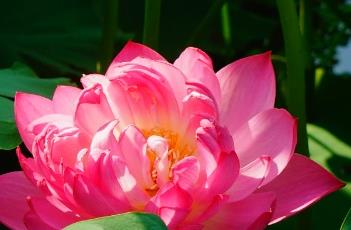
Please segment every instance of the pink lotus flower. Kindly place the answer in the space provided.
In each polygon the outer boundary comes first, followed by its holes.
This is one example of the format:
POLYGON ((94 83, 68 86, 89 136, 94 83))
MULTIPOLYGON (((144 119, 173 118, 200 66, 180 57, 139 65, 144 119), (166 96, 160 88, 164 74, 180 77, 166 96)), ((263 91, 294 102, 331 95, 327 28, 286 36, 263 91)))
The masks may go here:
POLYGON ((172 65, 156 52, 142 45, 129 42, 113 61, 105 76, 96 74, 82 76, 83 90, 68 86, 58 86, 51 100, 36 95, 17 93, 15 100, 15 115, 20 134, 26 146, 33 153, 33 158, 25 158, 18 148, 18 157, 23 170, 0 175, 0 221, 12 229, 60 229, 74 222, 96 217, 132 211, 142 211, 154 213, 160 216, 170 229, 259 229, 294 214, 327 194, 340 188, 343 184, 311 160, 294 152, 296 141, 296 121, 286 110, 273 108, 275 97, 275 79, 269 52, 240 59, 215 73, 210 58, 201 50, 188 47, 172 65))

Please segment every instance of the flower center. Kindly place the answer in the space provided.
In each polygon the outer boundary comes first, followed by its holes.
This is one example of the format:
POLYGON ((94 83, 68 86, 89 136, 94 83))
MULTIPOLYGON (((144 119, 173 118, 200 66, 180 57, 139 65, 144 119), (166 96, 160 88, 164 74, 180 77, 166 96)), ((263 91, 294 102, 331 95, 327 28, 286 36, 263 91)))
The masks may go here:
POLYGON ((179 161, 188 156, 191 156, 195 151, 195 145, 187 140, 183 140, 185 139, 177 133, 173 131, 159 128, 154 128, 150 130, 143 131, 145 138, 152 136, 158 136, 163 138, 167 141, 168 145, 167 154, 166 158, 162 157, 164 159, 161 159, 160 155, 150 148, 147 149, 147 154, 150 161, 150 173, 153 183, 154 184, 145 190, 151 195, 153 195, 159 190, 158 181, 158 170, 167 170, 167 179, 170 180, 173 178, 172 171, 173 166, 179 161), (162 164, 161 168, 165 165, 166 169, 160 169, 160 165, 157 164, 162 164))

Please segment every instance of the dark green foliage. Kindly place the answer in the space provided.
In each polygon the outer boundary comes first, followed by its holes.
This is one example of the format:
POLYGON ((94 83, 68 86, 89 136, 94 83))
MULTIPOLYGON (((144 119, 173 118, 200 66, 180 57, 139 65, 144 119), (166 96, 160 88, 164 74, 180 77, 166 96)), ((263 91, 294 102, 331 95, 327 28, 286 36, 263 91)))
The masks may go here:
POLYGON ((56 78, 44 79, 40 78, 26 65, 19 63, 14 63, 11 68, 5 69, 0 69, 0 106, 1 110, 0 117, 0 149, 8 150, 13 149, 21 143, 21 140, 17 131, 14 119, 14 108, 12 99, 14 98, 16 92, 35 93, 50 98, 57 85, 62 84, 71 84, 69 78, 56 78))

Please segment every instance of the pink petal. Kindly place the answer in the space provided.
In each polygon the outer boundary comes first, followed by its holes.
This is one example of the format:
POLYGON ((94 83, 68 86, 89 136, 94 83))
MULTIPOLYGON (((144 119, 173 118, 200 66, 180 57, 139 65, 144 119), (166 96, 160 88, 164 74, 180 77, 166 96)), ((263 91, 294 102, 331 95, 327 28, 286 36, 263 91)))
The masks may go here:
POLYGON ((91 142, 89 151, 85 155, 85 170, 88 174, 91 179, 95 181, 95 183, 99 183, 101 181, 100 168, 100 164, 104 164, 104 160, 108 158, 108 156, 121 154, 121 152, 117 139, 115 135, 115 130, 118 125, 118 120, 114 120, 104 125, 97 131, 93 137, 91 142))
POLYGON ((175 226, 183 220, 185 219, 186 215, 190 212, 190 208, 192 203, 192 199, 189 193, 184 190, 177 185, 170 183, 160 188, 160 189, 155 196, 151 198, 150 202, 146 205, 145 211, 155 213, 156 215, 160 215, 161 219, 167 224, 165 225, 170 225, 170 227, 175 226))
POLYGON ((200 60, 201 61, 210 67, 213 68, 212 61, 211 59, 205 52, 198 48, 193 47, 189 47, 185 49, 176 60, 174 63, 174 65, 182 70, 184 70, 180 67, 184 67, 184 69, 188 69, 190 67, 200 60))
MULTIPOLYGON (((90 146, 90 149, 104 150, 105 151, 111 152, 111 154, 116 154, 121 151, 118 145, 118 144, 114 131, 118 125, 118 120, 114 120, 110 122, 101 127, 95 134, 92 139, 90 146)), ((93 158, 94 162, 91 164, 95 164, 95 163, 99 157, 99 155, 90 154, 89 156, 93 158)))
POLYGON ((152 197, 151 202, 154 206, 159 208, 164 207, 180 208, 185 209, 190 208, 192 203, 192 199, 189 193, 176 184, 168 183, 168 184, 161 188, 160 189, 154 197, 152 197))
POLYGON ((16 124, 22 139, 28 149, 31 150, 32 148, 32 144, 35 136, 27 131, 27 126, 34 120, 44 115, 49 114, 54 112, 52 103, 49 99, 39 96, 31 94, 21 93, 16 93, 14 107, 16 124))
POLYGON ((221 194, 228 190, 238 175, 240 167, 238 158, 235 152, 229 147, 234 145, 227 142, 230 142, 226 138, 232 138, 224 130, 219 127, 217 127, 211 122, 205 119, 200 122, 201 127, 196 130, 197 144, 197 149, 196 156, 200 163, 201 170, 207 177, 204 187, 205 191, 201 192, 198 197, 203 197, 207 199, 209 195, 221 194), (222 175, 230 175, 225 178, 222 175))
POLYGON ((79 205, 76 201, 74 197, 74 192, 75 180, 77 173, 77 171, 69 167, 65 167, 64 171, 63 172, 63 185, 61 185, 59 189, 63 191, 61 200, 65 201, 65 206, 69 207, 72 211, 72 212, 79 213, 80 217, 84 219, 92 218, 92 216, 84 210, 84 208, 79 205))
POLYGON ((0 187, 1 191, 0 196, 0 222, 12 229, 19 230, 26 229, 26 228, 23 222, 23 219, 26 213, 30 210, 28 205, 26 201, 27 196, 36 195, 40 195, 38 189, 30 183, 28 179, 25 176, 22 171, 18 171, 9 173, 0 175, 0 187))
POLYGON ((101 127, 105 124, 115 119, 113 114, 107 101, 106 97, 103 92, 101 85, 96 84, 90 88, 83 90, 80 96, 79 101, 76 108, 74 119, 76 125, 84 130, 91 135, 92 135, 101 127))
POLYGON ((201 127, 199 127, 196 131, 196 133, 197 141, 202 144, 208 149, 209 153, 213 155, 216 161, 217 161, 222 151, 222 150, 217 139, 217 131, 213 123, 208 120, 203 119, 200 123, 201 127))
POLYGON ((168 63, 153 61, 155 62, 151 62, 147 63, 141 62, 147 66, 157 74, 163 77, 165 81, 169 84, 170 88, 170 90, 176 99, 180 111, 182 108, 182 101, 186 94, 187 94, 185 81, 185 77, 183 73, 172 65, 168 63))
POLYGON ((57 164, 62 163, 67 167, 74 167, 76 163, 77 156, 80 150, 88 147, 88 139, 79 129, 75 128, 72 128, 63 130, 53 137, 51 148, 51 157, 53 161, 57 164), (69 148, 66 147, 69 146, 69 148))
POLYGON ((295 153, 286 168, 280 175, 271 182, 259 190, 263 192, 268 191, 275 192, 277 197, 276 204, 276 208, 274 211, 271 223, 277 222, 300 211, 328 194, 337 190, 345 185, 334 176, 313 161, 304 156, 295 153))
POLYGON ((212 62, 206 53, 201 50, 197 48, 190 47, 185 49, 179 57, 173 64, 182 71, 186 77, 187 84, 201 84, 210 92, 210 96, 215 99, 215 103, 219 103, 220 101, 221 94, 219 82, 213 70, 212 62))
POLYGON ((31 157, 27 158, 22 154, 20 149, 21 148, 17 147, 16 151, 19 162, 24 174, 31 183, 37 187, 38 191, 40 191, 44 194, 50 194, 50 193, 47 187, 47 183, 45 181, 45 173, 43 173, 42 167, 42 163, 38 165, 38 159, 31 158, 31 157))
POLYGON ((270 57, 270 52, 266 52, 266 53, 255 55, 238 60, 226 66, 217 73, 217 76, 219 80, 222 94, 221 95, 220 111, 222 124, 228 127, 231 133, 235 132, 243 123, 247 121, 256 114, 267 109, 273 108, 275 97, 275 79, 274 72, 270 57))
POLYGON ((36 229, 45 230, 52 230, 56 229, 48 225, 39 218, 33 211, 30 211, 25 214, 24 219, 23 221, 26 227, 26 229, 31 230, 38 230, 36 229))
MULTIPOLYGON (((114 80, 120 78, 123 82, 127 80, 127 84, 126 85, 130 87, 134 85, 153 85, 154 88, 157 87, 159 92, 164 92, 167 97, 163 98, 173 102, 175 99, 175 103, 178 104, 177 110, 182 108, 182 100, 187 93, 186 89, 185 78, 184 74, 178 69, 171 64, 166 62, 156 61, 148 59, 142 58, 136 58, 133 62, 133 64, 129 63, 126 63, 113 69, 106 75, 110 80, 114 80), (131 84, 131 82, 136 82, 140 82, 137 84, 131 84), (160 91, 163 87, 166 90, 160 91)), ((157 91, 154 93, 158 93, 157 91)))
POLYGON ((207 202, 194 203, 192 211, 190 215, 187 220, 191 222, 186 223, 194 224, 198 224, 200 223, 202 224, 209 219, 214 216, 227 201, 227 196, 220 194, 219 195, 215 195, 212 199, 208 199, 207 202))
POLYGON ((257 190, 257 189, 262 183, 267 175, 269 171, 271 161, 270 157, 261 157, 240 169, 240 172, 238 177, 233 184, 230 189, 225 193, 229 195, 229 202, 233 202, 241 200, 245 198, 250 195, 257 190))
POLYGON ((73 116, 78 98, 81 91, 80 89, 75 87, 69 86, 58 86, 55 91, 53 96, 53 100, 52 101, 54 110, 56 113, 60 113, 64 114, 71 115, 73 116))
POLYGON ((200 166, 201 174, 205 174, 206 178, 210 175, 216 170, 217 164, 217 156, 214 156, 210 151, 206 144, 200 141, 197 141, 196 153, 195 157, 196 156, 200 163, 200 166))
POLYGON ((116 213, 120 213, 128 211, 126 204, 114 198, 105 193, 102 193, 99 188, 98 188, 87 179, 83 176, 77 175, 74 182, 73 191, 74 198, 78 204, 93 216, 101 216, 110 215, 116 213))
POLYGON ((136 209, 142 209, 148 201, 149 200, 149 196, 146 192, 144 186, 143 188, 142 184, 137 182, 135 178, 131 173, 129 169, 125 163, 120 158, 116 156, 112 156, 111 158, 112 162, 112 169, 114 170, 115 176, 125 197, 126 197, 131 206, 132 206, 136 209))
POLYGON ((196 224, 191 224, 189 225, 187 224, 183 226, 183 225, 178 226, 178 228, 176 229, 183 230, 201 230, 203 229, 203 225, 202 224, 198 224, 198 223, 196 224))
POLYGON ((237 130, 233 135, 235 150, 237 153, 242 167, 262 156, 269 156, 272 160, 269 172, 267 175, 263 184, 267 183, 270 181, 283 170, 293 155, 296 143, 296 121, 286 110, 280 109, 271 109, 260 113, 255 116, 237 130))
POLYGON ((89 175, 91 180, 94 181, 95 186, 99 187, 102 193, 106 193, 111 196, 120 201, 120 206, 123 206, 127 210, 131 208, 122 187, 119 182, 120 177, 124 176, 120 174, 116 175, 115 171, 116 171, 115 167, 120 167, 120 164, 114 164, 117 162, 113 160, 112 152, 108 155, 104 153, 98 155, 100 156, 91 164, 93 165, 87 167, 86 171, 89 175))
POLYGON ((150 177, 150 163, 149 159, 145 150, 146 142, 145 138, 139 129, 131 125, 126 128, 121 134, 118 141, 122 152, 121 154, 129 170, 135 178, 139 184, 145 187, 148 187, 152 185, 152 181, 150 177))
POLYGON ((131 64, 127 65, 125 63, 123 67, 117 67, 112 73, 111 82, 106 77, 93 74, 84 76, 82 82, 89 87, 93 87, 96 85, 100 85, 104 95, 114 117, 119 120, 121 129, 131 124, 134 124, 143 129, 150 129, 156 126, 164 126, 170 123, 174 123, 179 120, 179 113, 177 103, 174 96, 171 92, 170 86, 165 82, 159 80, 155 73, 148 73, 144 66, 142 66, 131 64))
POLYGON ((82 77, 81 81, 84 87, 92 87, 97 84, 101 86, 104 94, 112 112, 115 118, 119 120, 121 127, 124 127, 130 124, 135 124, 132 108, 129 104, 130 97, 129 99, 128 89, 126 89, 120 81, 111 81, 106 77, 102 75, 96 74, 90 74, 82 77))
POLYGON ((72 119, 70 116, 62 114, 51 114, 47 115, 44 115, 39 118, 36 119, 27 126, 27 130, 31 133, 33 133, 35 136, 40 134, 44 129, 49 124, 59 129, 69 128, 74 126, 72 119))
MULTIPOLYGON (((60 114, 51 114, 49 115, 45 115, 37 119, 31 123, 27 128, 27 130, 37 136, 35 143, 38 141, 38 137, 42 135, 41 133, 51 127, 52 132, 45 133, 44 138, 46 139, 50 139, 49 143, 48 143, 50 151, 50 158, 53 162, 58 164, 63 163, 67 166, 73 167, 75 164, 77 155, 80 150, 89 146, 89 139, 88 135, 81 130, 75 127, 74 126, 71 116, 60 114), (70 148, 66 148, 69 144, 70 148)), ((34 147, 33 145, 32 153, 35 155, 34 147)))
POLYGON ((179 110, 174 95, 170 92, 170 88, 165 84, 155 79, 150 78, 148 75, 136 73, 133 74, 129 72, 127 76, 120 77, 120 81, 129 86, 127 94, 128 103, 134 119, 135 125, 144 130, 149 130, 155 127, 166 127, 170 125, 174 125, 179 119, 179 110))
POLYGON ((167 226, 168 229, 178 229, 178 224, 182 222, 185 219, 189 212, 190 211, 186 209, 172 208, 166 207, 162 207, 161 209, 160 207, 158 214, 163 221, 167 226))
POLYGON ((273 211, 272 207, 274 204, 275 198, 274 193, 261 193, 257 194, 253 194, 245 199, 237 202, 225 204, 217 213, 214 217, 212 217, 209 221, 205 222, 205 229, 231 229, 236 230, 259 229, 263 229, 269 222, 273 211))
POLYGON ((55 229, 61 229, 66 226, 70 224, 78 221, 81 220, 81 219, 65 207, 61 210, 53 205, 47 200, 44 198, 30 197, 28 200, 29 206, 30 204, 31 209, 41 220, 43 222, 51 227, 55 229))
POLYGON ((229 153, 222 153, 218 161, 218 164, 216 169, 209 177, 206 184, 212 194, 221 194, 223 193, 230 188, 233 183, 237 177, 238 175, 240 166, 238 158, 234 151, 229 153))
POLYGON ((38 169, 34 159, 32 158, 26 158, 22 153, 20 147, 17 147, 16 152, 20 165, 23 171, 23 172, 27 178, 32 184, 36 184, 42 177, 38 172, 39 172, 39 169, 38 169))
POLYGON ((83 75, 81 79, 80 80, 84 88, 87 88, 92 87, 96 84, 104 85, 108 84, 108 80, 104 75, 98 74, 89 74, 87 75, 83 75))
MULTIPOLYGON (((147 139, 147 143, 148 153, 154 155, 155 159, 153 163, 154 165, 152 170, 156 169, 157 175, 157 179, 156 179, 158 187, 160 187, 167 183, 169 180, 169 167, 170 169, 168 151, 169 148, 167 139, 164 138, 156 135, 152 135, 147 139)), ((149 171, 149 173, 153 173, 151 172, 149 171)))
POLYGON ((190 138, 194 136, 196 130, 200 125, 200 121, 203 119, 218 120, 218 111, 215 103, 212 99, 205 95, 195 91, 193 91, 186 96, 183 100, 183 109, 181 113, 181 117, 183 121, 187 121, 188 122, 183 122, 185 127, 185 132, 186 138, 190 138))
POLYGON ((193 187, 197 182, 199 178, 200 169, 200 165, 198 160, 193 156, 189 156, 177 162, 172 168, 173 182, 177 184, 182 188, 188 191, 193 188, 193 187))
MULTIPOLYGON (((138 106, 136 105, 131 104, 131 98, 129 90, 125 88, 121 82, 117 81, 111 81, 107 84, 105 88, 104 88, 107 99, 115 118, 119 120, 121 128, 125 127, 130 124, 134 124, 136 123, 134 118, 133 109, 136 109, 132 106, 138 106)), ((144 111, 145 113, 148 111, 144 111)))
POLYGON ((132 62, 136 57, 140 57, 148 59, 155 60, 166 61, 162 56, 155 51, 148 47, 141 44, 130 41, 128 41, 126 45, 124 47, 114 59, 112 63, 106 73, 107 76, 110 70, 110 69, 114 68, 114 65, 120 62, 132 62))
POLYGON ((129 124, 136 124, 139 128, 146 129, 150 129, 156 126, 174 128, 179 122, 179 106, 182 106, 181 101, 186 93, 184 78, 181 72, 173 66, 169 64, 143 59, 138 59, 139 64, 134 64, 126 63, 122 66, 116 69, 108 76, 112 82, 107 89, 107 95, 112 109, 115 115, 122 123, 129 124))

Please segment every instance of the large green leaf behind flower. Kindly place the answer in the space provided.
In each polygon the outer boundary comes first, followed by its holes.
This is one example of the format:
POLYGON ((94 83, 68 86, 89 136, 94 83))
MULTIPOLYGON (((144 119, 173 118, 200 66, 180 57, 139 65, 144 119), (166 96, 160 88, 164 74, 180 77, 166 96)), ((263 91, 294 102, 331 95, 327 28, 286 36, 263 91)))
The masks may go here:
POLYGON ((70 84, 70 80, 66 78, 53 78, 47 79, 39 78, 30 68, 23 64, 19 63, 14 63, 11 68, 4 69, 0 69, 0 110, 1 108, 0 116, 0 149, 9 150, 14 148, 20 144, 21 142, 14 119, 14 112, 13 99, 17 91, 38 94, 50 98, 55 89, 58 84, 70 84))
POLYGON ((130 212, 132 213, 127 213, 116 215, 98 218, 85 221, 78 222, 71 225, 65 228, 64 230, 81 230, 85 229, 94 230, 113 230, 117 229, 134 230, 166 230, 167 228, 163 222, 158 216, 151 214, 135 212, 130 212))

